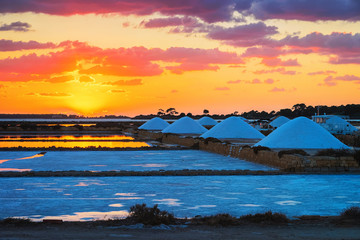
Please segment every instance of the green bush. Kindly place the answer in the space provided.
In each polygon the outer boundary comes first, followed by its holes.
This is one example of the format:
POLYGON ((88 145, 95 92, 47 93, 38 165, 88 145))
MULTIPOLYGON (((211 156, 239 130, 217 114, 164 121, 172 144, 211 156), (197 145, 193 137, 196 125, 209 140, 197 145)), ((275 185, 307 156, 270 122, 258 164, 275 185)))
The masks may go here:
POLYGON ((137 204, 131 207, 130 208, 130 214, 128 218, 131 220, 135 221, 137 223, 141 223, 147 225, 158 225, 163 224, 167 225, 175 223, 175 219, 173 214, 171 214, 166 211, 162 211, 159 209, 157 204, 152 207, 146 207, 146 204, 137 204))
POLYGON ((280 159, 283 155, 288 154, 296 154, 304 156, 309 156, 309 154, 303 150, 301 149, 292 149, 290 150, 285 150, 279 151, 278 156, 280 159))
POLYGON ((341 214, 341 217, 345 218, 358 219, 360 220, 360 207, 356 207, 355 206, 348 208, 344 210, 341 214))
POLYGON ((270 211, 263 213, 251 214, 245 215, 240 217, 240 221, 241 220, 254 223, 264 223, 262 222, 269 223, 288 223, 290 220, 284 214, 280 213, 273 213, 270 211))

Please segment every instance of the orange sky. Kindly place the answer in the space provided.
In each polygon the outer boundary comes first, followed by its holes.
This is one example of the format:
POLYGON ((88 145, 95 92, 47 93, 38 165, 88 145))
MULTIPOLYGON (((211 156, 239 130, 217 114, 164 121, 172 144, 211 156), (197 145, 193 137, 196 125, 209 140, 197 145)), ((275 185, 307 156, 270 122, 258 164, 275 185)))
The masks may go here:
POLYGON ((245 112, 253 109, 270 111, 290 107, 297 103, 304 103, 308 105, 324 105, 359 104, 360 88, 360 27, 360 23, 353 11, 357 1, 331 0, 328 6, 313 5, 312 1, 303 1, 304 6, 295 8, 290 1, 271 0, 267 2, 246 0, 232 8, 236 0, 216 1, 215 5, 207 1, 191 1, 177 4, 189 4, 184 7, 179 6, 170 1, 155 0, 151 1, 117 1, 113 0, 99 1, 68 0, 46 5, 42 0, 15 1, 0 3, 0 11, 3 15, 0 22, 0 113, 59 113, 95 116, 109 114, 133 116, 139 114, 156 113, 159 108, 175 107, 179 112, 200 114, 205 108, 214 113, 245 112), (273 2, 281 11, 268 7, 269 2, 273 2), (341 7, 336 4, 349 2, 341 7))

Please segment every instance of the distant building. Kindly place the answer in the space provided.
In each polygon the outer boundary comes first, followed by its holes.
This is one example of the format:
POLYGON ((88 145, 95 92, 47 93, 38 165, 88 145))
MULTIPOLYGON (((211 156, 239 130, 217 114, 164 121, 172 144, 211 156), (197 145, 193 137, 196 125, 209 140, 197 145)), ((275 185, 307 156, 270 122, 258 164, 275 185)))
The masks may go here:
POLYGON ((333 134, 351 134, 357 131, 357 129, 348 122, 345 120, 350 118, 348 116, 324 115, 316 115, 312 117, 312 120, 320 125, 333 134))

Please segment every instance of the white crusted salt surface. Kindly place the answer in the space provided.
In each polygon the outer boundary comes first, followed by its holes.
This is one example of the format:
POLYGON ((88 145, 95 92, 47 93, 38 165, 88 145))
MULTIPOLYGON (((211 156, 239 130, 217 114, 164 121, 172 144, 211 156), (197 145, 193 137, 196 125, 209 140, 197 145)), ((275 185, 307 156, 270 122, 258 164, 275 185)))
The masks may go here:
POLYGON ((177 217, 193 217, 197 215, 214 215, 220 213, 228 213, 234 216, 269 211, 285 213, 288 217, 303 215, 339 215, 342 210, 351 206, 360 206, 360 175, 278 175, 276 176, 173 176, 151 177, 37 177, 11 178, 0 178, 0 218, 13 217, 29 217, 33 219, 40 219, 51 216, 56 219, 73 220, 86 220, 125 217, 131 205, 146 203, 149 207, 159 203, 159 208, 173 213, 177 217))

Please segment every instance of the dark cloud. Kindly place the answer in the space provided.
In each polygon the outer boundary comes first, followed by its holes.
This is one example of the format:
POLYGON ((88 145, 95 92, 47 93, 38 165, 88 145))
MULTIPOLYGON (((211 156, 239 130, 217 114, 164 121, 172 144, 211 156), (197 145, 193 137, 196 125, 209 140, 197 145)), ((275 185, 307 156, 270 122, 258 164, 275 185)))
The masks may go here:
POLYGON ((263 20, 270 19, 301 20, 309 21, 326 20, 360 20, 360 1, 356 0, 300 0, 302 1, 294 0, 258 0, 253 2, 251 8, 245 11, 247 14, 251 14, 255 16, 255 18, 263 20))
POLYGON ((141 16, 148 15, 158 12, 170 16, 181 15, 198 17, 209 23, 215 22, 228 21, 232 19, 234 12, 239 12, 245 15, 252 15, 261 20, 270 19, 293 19, 310 21, 323 20, 355 20, 359 19, 360 5, 360 1, 356 0, 303 0, 299 1, 289 0, 184 0, 180 1, 160 0, 104 0, 100 1, 96 0, 70 0, 54 1, 32 0, 1 0, 0 5, 0 13, 15 13, 28 12, 43 13, 55 15, 64 15, 87 14, 92 13, 99 14, 116 13, 126 15, 132 14, 141 16))
POLYGON ((14 51, 23 50, 38 49, 42 49, 55 48, 56 46, 56 44, 52 43, 40 43, 36 41, 27 41, 29 42, 15 41, 3 39, 0 39, 0 51, 14 51))
POLYGON ((23 22, 22 22, 19 21, 8 24, 4 24, 0 26, 0 31, 15 31, 26 32, 30 30, 31 26, 30 24, 23 22))

